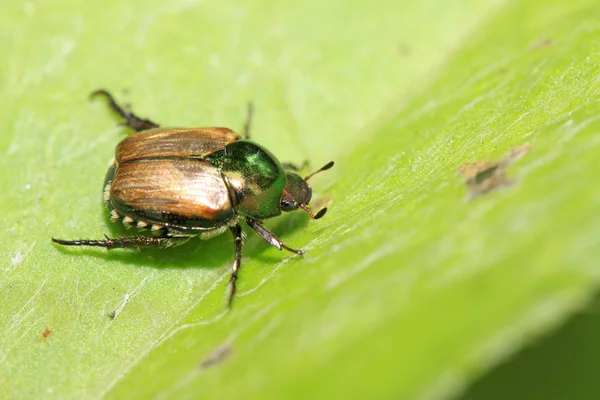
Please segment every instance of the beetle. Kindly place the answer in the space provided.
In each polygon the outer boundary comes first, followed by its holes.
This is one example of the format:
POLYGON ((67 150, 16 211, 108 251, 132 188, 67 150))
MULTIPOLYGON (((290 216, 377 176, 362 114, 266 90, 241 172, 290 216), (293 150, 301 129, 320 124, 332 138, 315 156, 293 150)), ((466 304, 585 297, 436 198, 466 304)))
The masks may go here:
POLYGON ((217 127, 195 128, 163 128, 150 120, 141 118, 119 105, 108 91, 101 89, 92 93, 91 97, 104 96, 112 110, 125 120, 122 124, 136 131, 117 144, 114 157, 110 162, 104 183, 104 202, 110 212, 112 221, 150 231, 150 235, 113 238, 106 236, 101 240, 68 240, 52 238, 53 243, 69 246, 96 246, 108 249, 123 248, 157 247, 162 248, 183 244, 192 238, 209 239, 228 230, 233 234, 235 249, 232 271, 229 283, 231 287, 227 304, 230 309, 236 290, 236 283, 241 265, 243 236, 240 220, 245 220, 248 226, 270 244, 280 250, 284 249, 301 256, 303 251, 288 247, 261 224, 262 220, 278 216, 282 213, 302 209, 313 219, 319 219, 326 213, 327 207, 313 214, 309 206, 313 191, 308 181, 312 176, 333 166, 333 161, 303 178, 297 173, 301 167, 280 163, 274 155, 262 146, 248 139, 252 112, 250 104, 242 136, 227 128, 217 127))

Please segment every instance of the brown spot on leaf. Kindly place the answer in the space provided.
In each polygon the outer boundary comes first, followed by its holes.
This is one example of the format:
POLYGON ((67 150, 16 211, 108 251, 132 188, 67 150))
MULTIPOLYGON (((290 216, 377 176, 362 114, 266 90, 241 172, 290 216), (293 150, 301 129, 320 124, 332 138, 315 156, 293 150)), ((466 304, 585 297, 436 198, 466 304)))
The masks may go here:
POLYGON ((515 182, 508 178, 506 173, 508 166, 526 154, 529 149, 529 143, 512 149, 506 156, 499 160, 495 161, 488 161, 482 160, 460 166, 458 173, 464 177, 469 190, 468 198, 473 199, 499 188, 506 187, 511 185, 515 182))
POLYGON ((53 335, 54 331, 54 330, 49 328, 45 328, 38 336, 39 341, 40 340, 43 340, 48 338, 53 335))

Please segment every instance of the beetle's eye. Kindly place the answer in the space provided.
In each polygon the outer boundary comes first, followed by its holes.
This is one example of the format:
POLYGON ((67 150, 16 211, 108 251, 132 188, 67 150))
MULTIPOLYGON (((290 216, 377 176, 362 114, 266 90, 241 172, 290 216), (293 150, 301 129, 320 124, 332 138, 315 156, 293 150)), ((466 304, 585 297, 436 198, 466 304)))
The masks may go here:
POLYGON ((293 211, 294 210, 298 207, 296 203, 294 201, 288 200, 282 200, 281 205, 281 210, 285 212, 293 211))

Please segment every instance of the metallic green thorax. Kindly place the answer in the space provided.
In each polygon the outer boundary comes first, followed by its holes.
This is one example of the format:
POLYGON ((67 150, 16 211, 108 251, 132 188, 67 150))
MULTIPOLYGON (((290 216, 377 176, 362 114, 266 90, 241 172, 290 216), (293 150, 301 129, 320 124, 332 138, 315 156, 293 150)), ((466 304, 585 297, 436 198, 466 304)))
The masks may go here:
POLYGON ((286 174, 281 164, 268 150, 253 142, 245 140, 239 140, 229 144, 221 151, 212 154, 205 159, 220 169, 228 186, 233 204, 237 213, 257 219, 264 219, 273 217, 281 214, 281 208, 280 204, 284 187, 286 183, 286 174))

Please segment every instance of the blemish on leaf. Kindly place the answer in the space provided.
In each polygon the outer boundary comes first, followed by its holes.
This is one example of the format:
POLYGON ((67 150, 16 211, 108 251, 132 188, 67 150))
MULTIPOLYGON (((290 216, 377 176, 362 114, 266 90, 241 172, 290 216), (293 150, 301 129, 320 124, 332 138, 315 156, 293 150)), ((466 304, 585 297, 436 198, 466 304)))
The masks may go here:
POLYGON ((23 260, 25 255, 25 253, 21 252, 17 252, 11 259, 11 263, 12 265, 16 265, 20 264, 23 260))
POLYGON ((332 203, 332 198, 329 196, 324 196, 319 198, 311 204, 311 208, 315 209, 319 209, 323 207, 324 206, 330 206, 332 203))
POLYGON ((47 339, 54 334, 54 330, 49 328, 45 328, 38 336, 39 341, 40 340, 44 340, 47 339))
POLYGON ((199 366, 201 370, 207 369, 222 363, 232 356, 232 349, 229 343, 226 343, 221 345, 216 348, 206 357, 202 361, 199 366))
POLYGON ((512 149, 506 156, 499 160, 493 161, 488 161, 482 160, 463 165, 459 169, 458 174, 464 177, 469 190, 468 196, 469 200, 476 198, 499 188, 506 187, 511 185, 515 182, 507 177, 507 169, 510 164, 519 159, 529 150, 530 145, 526 144, 512 149))
POLYGON ((399 44, 397 48, 398 52, 399 55, 403 57, 407 57, 411 55, 412 55, 412 49, 410 45, 407 43, 403 42, 399 44))
POLYGON ((550 38, 545 37, 537 40, 530 45, 529 48, 532 51, 549 47, 555 44, 557 40, 550 38))
POLYGON ((112 320, 114 320, 116 315, 116 311, 114 310, 110 312, 106 315, 112 320))

